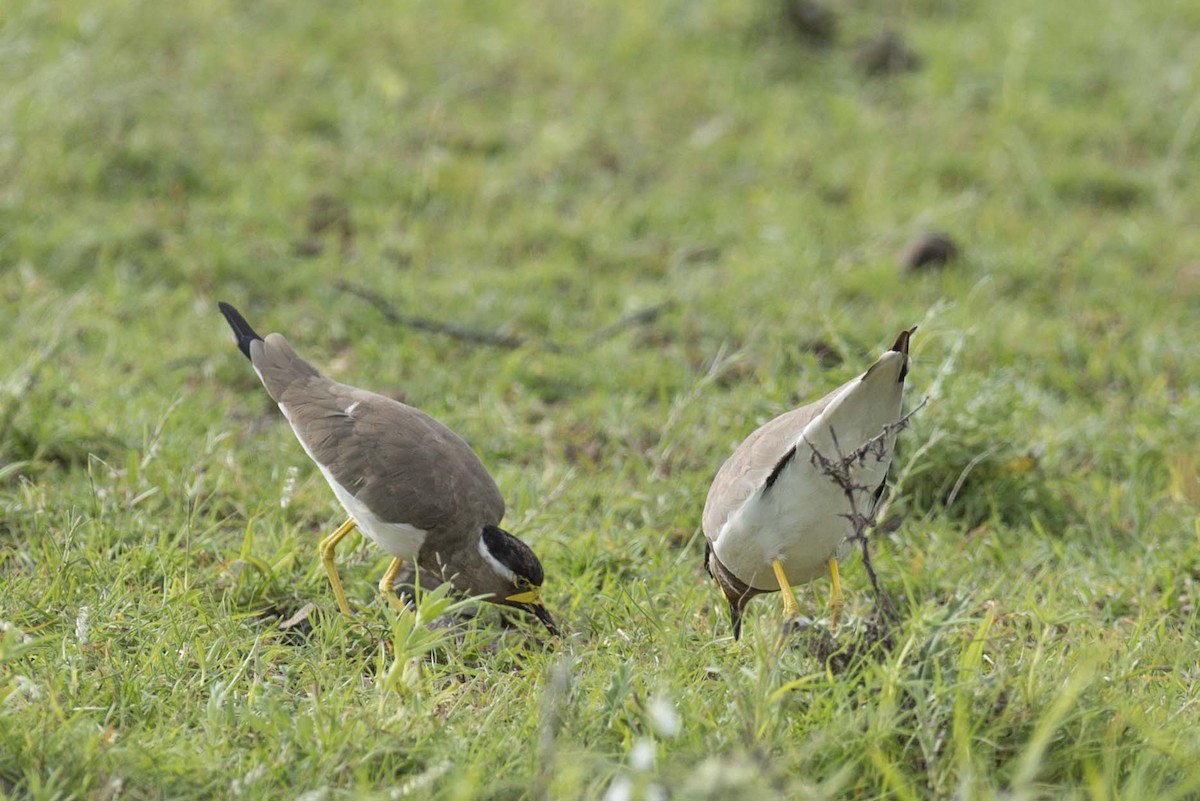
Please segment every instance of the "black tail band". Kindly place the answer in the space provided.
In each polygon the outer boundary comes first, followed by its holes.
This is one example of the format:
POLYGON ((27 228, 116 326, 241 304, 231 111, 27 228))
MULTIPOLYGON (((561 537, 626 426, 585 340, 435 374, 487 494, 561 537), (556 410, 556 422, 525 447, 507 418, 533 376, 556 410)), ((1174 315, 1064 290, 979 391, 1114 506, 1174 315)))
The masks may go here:
POLYGON ((239 312, 228 303, 222 301, 218 303, 219 309, 226 319, 234 332, 237 339, 237 346, 248 359, 251 357, 250 350, 250 343, 262 339, 239 312))

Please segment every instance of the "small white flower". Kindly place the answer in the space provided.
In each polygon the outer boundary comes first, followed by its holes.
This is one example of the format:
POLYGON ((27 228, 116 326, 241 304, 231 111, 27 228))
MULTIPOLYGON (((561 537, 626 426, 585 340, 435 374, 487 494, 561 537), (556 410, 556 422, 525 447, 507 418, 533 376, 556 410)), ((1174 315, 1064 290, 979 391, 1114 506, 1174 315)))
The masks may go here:
POLYGON ((80 608, 75 621, 75 631, 77 639, 81 645, 87 645, 90 640, 90 607, 85 605, 80 608))
POLYGON ((641 738, 635 742, 629 753, 629 763, 632 769, 639 771, 648 771, 653 768, 656 756, 656 743, 648 738, 641 738))
POLYGON ((662 695, 651 696, 647 709, 650 724, 658 735, 665 738, 673 738, 680 732, 680 720, 673 703, 666 697, 662 695))
POLYGON ((248 786, 256 782, 267 775, 267 767, 262 764, 258 764, 250 769, 245 775, 242 780, 244 785, 248 786))
POLYGON ((422 773, 408 780, 391 791, 390 796, 397 799, 414 795, 425 795, 417 792, 428 787, 450 771, 452 765, 448 760, 433 765, 422 773))
POLYGON ((330 790, 326 787, 322 787, 304 793, 297 797, 297 801, 326 801, 330 795, 330 790))
POLYGON ((0 636, 6 635, 10 632, 14 632, 17 640, 19 644, 28 644, 32 638, 9 621, 0 620, 0 636))
POLYGON ((245 790, 265 776, 267 772, 266 766, 262 764, 258 764, 253 767, 240 779, 235 778, 231 782, 231 793, 235 796, 240 796, 245 790))
POLYGON ((18 674, 14 676, 15 690, 12 697, 23 697, 29 700, 36 700, 40 698, 42 694, 41 688, 31 679, 26 676, 18 674))
POLYGON ((288 508, 292 499, 297 481, 298 469, 295 465, 290 465, 287 470, 285 480, 280 499, 280 505, 282 509, 288 508))
POLYGON ((629 777, 624 775, 614 778, 603 798, 603 801, 632 801, 633 793, 633 783, 629 777))

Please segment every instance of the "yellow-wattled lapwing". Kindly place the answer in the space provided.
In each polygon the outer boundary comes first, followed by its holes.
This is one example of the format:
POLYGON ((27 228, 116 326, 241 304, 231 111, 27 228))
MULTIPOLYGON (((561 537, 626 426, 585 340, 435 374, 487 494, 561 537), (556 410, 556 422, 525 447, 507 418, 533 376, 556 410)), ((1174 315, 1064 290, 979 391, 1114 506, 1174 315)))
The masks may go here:
POLYGON ((223 302, 218 306, 234 331, 239 349, 245 354, 310 458, 315 462, 350 518, 320 543, 319 554, 342 612, 351 612, 334 561, 335 546, 356 527, 394 558, 378 586, 386 601, 400 608, 393 584, 404 560, 410 560, 469 594, 486 595, 491 602, 532 612, 555 636, 559 632, 540 596, 544 568, 528 545, 499 527, 506 505, 496 483, 468 444, 449 428, 418 409, 377 394, 335 382, 301 358, 278 332, 261 338, 235 308, 223 302))
POLYGON ((832 578, 831 623, 836 627, 843 603, 837 564, 853 531, 850 516, 853 510, 846 492, 820 464, 819 456, 836 463, 879 436, 880 441, 852 463, 849 472, 856 510, 867 516, 881 495, 892 454, 895 432, 891 427, 900 420, 912 328, 900 334, 892 348, 862 374, 817 401, 778 416, 749 435, 719 469, 709 491, 702 522, 706 540, 705 565, 728 600, 735 639, 740 636, 743 611, 748 600, 759 593, 782 591, 788 618, 800 612, 791 585, 811 581, 828 570, 832 578))

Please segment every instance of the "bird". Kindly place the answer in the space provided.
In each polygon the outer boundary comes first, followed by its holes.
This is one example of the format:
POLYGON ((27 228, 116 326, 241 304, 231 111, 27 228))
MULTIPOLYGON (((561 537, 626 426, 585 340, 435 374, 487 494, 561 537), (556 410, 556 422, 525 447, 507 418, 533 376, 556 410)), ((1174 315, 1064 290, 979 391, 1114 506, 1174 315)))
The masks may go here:
POLYGON ((379 584, 380 595, 396 610, 404 607, 392 587, 405 559, 436 574, 459 591, 484 597, 490 602, 533 613, 554 637, 561 633, 540 595, 545 572, 533 549, 500 526, 506 503, 492 476, 469 445, 451 429, 424 412, 397 400, 331 380, 297 354, 283 336, 275 332, 261 338, 234 307, 222 301, 217 306, 233 330, 239 350, 245 355, 309 457, 313 460, 348 514, 348 519, 320 542, 318 552, 341 612, 351 614, 334 559, 336 546, 356 528, 393 558, 379 584))
POLYGON ((783 595, 785 616, 791 620, 800 610, 791 586, 812 581, 828 571, 832 581, 830 624, 836 630, 843 604, 837 561, 844 555, 854 530, 849 516, 855 511, 869 518, 883 491, 892 455, 909 365, 909 345, 915 326, 900 333, 891 349, 861 374, 816 401, 784 413, 752 432, 718 469, 707 496, 701 524, 706 538, 704 565, 728 602, 734 638, 740 639, 745 606, 754 595, 778 591, 783 595), (862 449, 861 458, 851 459, 848 475, 855 504, 820 459, 836 463, 862 449))

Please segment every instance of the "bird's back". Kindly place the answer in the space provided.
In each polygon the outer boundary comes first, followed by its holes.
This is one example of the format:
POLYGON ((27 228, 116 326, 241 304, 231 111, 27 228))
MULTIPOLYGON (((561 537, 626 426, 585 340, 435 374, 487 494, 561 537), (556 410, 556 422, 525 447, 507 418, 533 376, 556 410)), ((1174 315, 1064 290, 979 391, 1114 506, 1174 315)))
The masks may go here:
POLYGON ((251 346, 251 360, 269 393, 276 400, 304 448, 328 475, 382 520, 440 534, 441 547, 452 547, 445 537, 477 535, 483 525, 497 525, 503 517, 506 505, 494 480, 470 446, 451 429, 419 409, 378 394, 332 381, 299 356, 279 333, 251 346))
POLYGON ((779 415, 750 434, 721 466, 711 486, 703 513, 702 524, 707 539, 711 542, 716 540, 729 517, 739 509, 751 495, 760 490, 773 469, 796 442, 810 422, 822 413, 832 400, 848 386, 860 378, 856 377, 817 401, 779 415))

